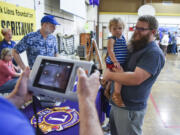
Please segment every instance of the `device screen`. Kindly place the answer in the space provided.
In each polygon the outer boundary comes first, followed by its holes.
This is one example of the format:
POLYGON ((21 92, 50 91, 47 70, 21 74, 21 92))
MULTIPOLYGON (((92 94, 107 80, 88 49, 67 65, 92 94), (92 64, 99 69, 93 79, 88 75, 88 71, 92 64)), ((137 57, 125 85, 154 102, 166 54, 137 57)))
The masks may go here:
POLYGON ((74 64, 73 63, 63 62, 47 60, 43 59, 41 63, 37 74, 34 82, 33 86, 46 89, 55 91, 63 93, 65 93, 70 77, 74 64))

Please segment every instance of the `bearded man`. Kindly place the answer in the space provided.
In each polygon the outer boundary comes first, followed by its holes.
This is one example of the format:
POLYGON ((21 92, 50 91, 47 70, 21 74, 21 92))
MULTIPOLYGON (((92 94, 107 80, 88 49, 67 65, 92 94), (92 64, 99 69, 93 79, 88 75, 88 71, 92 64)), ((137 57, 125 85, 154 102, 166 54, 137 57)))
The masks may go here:
MULTIPOLYGON (((124 71, 111 72, 110 70, 106 69, 104 73, 104 80, 110 80, 115 81, 121 83, 123 86, 121 91, 121 95, 125 105, 125 107, 119 107, 115 105, 111 100, 112 104, 110 115, 110 129, 112 135, 142 135, 142 125, 146 110, 148 97, 149 97, 152 86, 153 85, 165 63, 165 59, 163 54, 161 50, 154 41, 154 37, 157 31, 158 27, 158 22, 155 17, 148 15, 143 16, 139 17, 134 30, 135 30, 129 45, 129 54, 126 66, 125 65, 124 71)), ((113 90, 113 85, 112 88, 113 90)))
POLYGON ((25 51, 26 51, 27 55, 28 63, 29 63, 29 67, 32 68, 33 65, 37 56, 40 55, 46 56, 50 56, 55 57, 53 56, 58 56, 58 48, 57 44, 56 37, 52 35, 51 34, 55 31, 56 25, 60 25, 59 24, 54 18, 54 16, 48 15, 46 16, 44 16, 41 20, 41 29, 35 32, 28 33, 26 36, 24 36, 22 40, 14 47, 13 51, 13 55, 15 60, 22 70, 25 70, 25 66, 26 67, 21 58, 19 54, 25 51))

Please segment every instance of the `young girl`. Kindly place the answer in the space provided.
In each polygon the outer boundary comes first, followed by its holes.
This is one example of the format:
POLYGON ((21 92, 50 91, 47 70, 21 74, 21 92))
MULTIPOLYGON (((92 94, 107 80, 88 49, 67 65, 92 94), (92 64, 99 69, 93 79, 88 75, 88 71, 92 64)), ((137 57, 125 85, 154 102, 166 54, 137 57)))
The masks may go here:
MULTIPOLYGON (((127 57, 128 54, 127 49, 126 41, 123 35, 122 34, 125 26, 123 21, 119 18, 113 18, 109 23, 109 31, 110 31, 112 35, 108 40, 107 52, 107 56, 105 60, 106 60, 106 67, 110 69, 110 70, 115 72, 117 70, 122 70, 122 68, 124 65, 126 61, 127 57)), ((112 101, 117 105, 120 107, 120 106, 124 106, 124 104, 121 95, 121 87, 122 87, 120 83, 115 82, 114 85, 114 91, 112 95, 112 101)), ((105 89, 105 96, 110 97, 110 89, 106 88, 108 89, 105 89)))

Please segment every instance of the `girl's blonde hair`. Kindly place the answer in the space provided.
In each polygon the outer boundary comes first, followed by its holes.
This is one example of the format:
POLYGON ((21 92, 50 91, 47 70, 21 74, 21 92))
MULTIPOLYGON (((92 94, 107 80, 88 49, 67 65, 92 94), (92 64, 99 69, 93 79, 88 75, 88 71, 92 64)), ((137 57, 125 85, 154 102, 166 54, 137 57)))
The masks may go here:
POLYGON ((0 56, 1 60, 4 60, 6 55, 11 54, 12 56, 12 49, 10 48, 4 48, 3 50, 2 48, 1 54, 1 58, 0 56))
POLYGON ((114 26, 118 25, 119 23, 121 25, 124 30, 125 26, 124 21, 120 18, 114 18, 110 20, 109 25, 109 31, 111 31, 111 27, 114 26))
POLYGON ((4 36, 6 33, 11 32, 11 29, 7 28, 3 28, 1 31, 2 35, 4 36))

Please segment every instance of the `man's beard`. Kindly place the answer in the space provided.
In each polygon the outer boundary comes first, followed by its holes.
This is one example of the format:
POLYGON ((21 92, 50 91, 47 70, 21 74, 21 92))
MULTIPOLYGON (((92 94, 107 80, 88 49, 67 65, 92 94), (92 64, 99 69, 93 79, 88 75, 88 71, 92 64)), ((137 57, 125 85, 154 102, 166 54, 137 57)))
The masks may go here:
POLYGON ((150 33, 146 34, 148 35, 142 36, 141 37, 139 40, 136 40, 134 39, 136 35, 134 34, 136 33, 134 33, 128 45, 128 48, 129 52, 136 52, 144 48, 145 48, 149 41, 150 37, 150 33))

